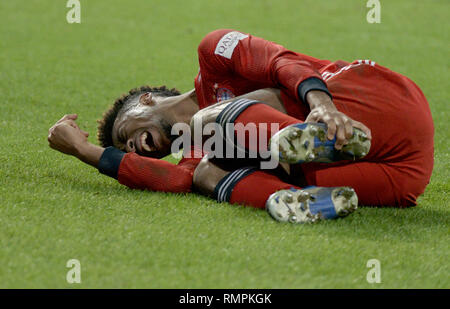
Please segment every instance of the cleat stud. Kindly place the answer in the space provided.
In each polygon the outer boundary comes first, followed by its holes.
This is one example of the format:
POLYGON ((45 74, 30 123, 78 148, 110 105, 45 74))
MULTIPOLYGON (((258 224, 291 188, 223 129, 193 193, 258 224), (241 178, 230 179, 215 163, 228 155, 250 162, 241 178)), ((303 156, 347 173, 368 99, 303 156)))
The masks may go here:
POLYGON ((311 154, 308 154, 306 159, 308 160, 306 161, 313 161, 315 159, 315 155, 313 153, 309 153, 311 154))
POLYGON ((361 153, 361 157, 367 156, 365 155, 368 153, 363 152, 361 153))
POLYGON ((291 223, 295 223, 297 221, 297 217, 294 215, 289 217, 289 220, 291 223))
POLYGON ((341 190, 343 191, 342 194, 346 199, 350 199, 352 198, 354 194, 354 190, 352 189, 343 189, 345 190, 341 190))
POLYGON ((320 218, 318 215, 314 215, 310 214, 310 218, 311 218, 310 222, 313 223, 317 222, 320 218))
POLYGON ((302 201, 310 198, 308 197, 310 196, 308 192, 304 191, 301 191, 298 196, 298 201, 302 201))
POLYGON ((289 133, 289 137, 292 138, 296 138, 298 136, 298 132, 296 131, 292 131, 289 133))
POLYGON ((292 194, 286 194, 283 198, 284 202, 288 203, 292 203, 293 202, 293 198, 292 194))
POLYGON ((344 210, 340 210, 338 214, 338 216, 345 216, 349 214, 349 212, 348 211, 343 209, 344 210))

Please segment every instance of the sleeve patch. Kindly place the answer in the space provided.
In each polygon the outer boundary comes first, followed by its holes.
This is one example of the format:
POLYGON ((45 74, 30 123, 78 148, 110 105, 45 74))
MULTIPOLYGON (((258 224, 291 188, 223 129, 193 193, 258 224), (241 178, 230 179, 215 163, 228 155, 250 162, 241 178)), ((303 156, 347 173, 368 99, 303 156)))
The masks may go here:
POLYGON ((226 58, 231 59, 232 56, 235 48, 239 42, 239 41, 244 39, 248 37, 248 35, 241 33, 237 31, 233 31, 224 35, 220 40, 217 45, 215 50, 215 54, 222 56, 226 58))

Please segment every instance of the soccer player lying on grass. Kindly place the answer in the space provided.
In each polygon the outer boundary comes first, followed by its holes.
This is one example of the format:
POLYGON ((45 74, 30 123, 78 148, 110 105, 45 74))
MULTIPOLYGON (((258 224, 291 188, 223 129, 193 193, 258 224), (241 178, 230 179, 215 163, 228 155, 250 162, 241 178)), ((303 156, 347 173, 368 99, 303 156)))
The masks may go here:
MULTIPOLYGON (((50 129, 48 138, 51 148, 75 156, 129 187, 168 192, 190 192, 193 188, 218 200, 264 208, 278 221, 309 222, 346 215, 355 209, 358 200, 363 205, 405 207, 415 205, 417 197, 423 193, 431 175, 433 164, 433 124, 428 104, 421 90, 408 78, 368 60, 351 62, 321 60, 287 50, 281 46, 254 36, 230 30, 218 30, 206 35, 198 48, 200 69, 195 81, 195 89, 183 94, 164 88, 141 87, 118 99, 100 122, 98 137, 102 147, 87 143, 87 133, 80 130, 75 121, 77 115, 66 115, 50 129), (288 163, 289 180, 284 179, 276 170, 263 170, 252 167, 231 168, 237 160, 227 159, 225 167, 201 157, 205 154, 193 147, 177 165, 158 159, 170 153, 171 145, 176 137, 170 134, 172 126, 178 123, 192 123, 214 123, 222 126, 254 123, 259 133, 266 133, 267 139, 259 141, 258 150, 269 150, 281 162, 288 163), (271 124, 277 124, 278 130, 272 130, 271 124)), ((250 151, 253 146, 242 140, 236 139, 235 146, 250 151)))

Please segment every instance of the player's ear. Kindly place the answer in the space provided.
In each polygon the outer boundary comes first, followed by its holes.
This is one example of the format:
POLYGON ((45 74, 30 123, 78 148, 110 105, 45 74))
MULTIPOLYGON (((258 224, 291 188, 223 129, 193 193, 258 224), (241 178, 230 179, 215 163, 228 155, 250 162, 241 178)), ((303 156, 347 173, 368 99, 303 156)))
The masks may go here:
POLYGON ((127 140, 126 147, 126 152, 136 152, 136 147, 132 138, 131 138, 127 140))
POLYGON ((152 93, 151 92, 147 92, 147 93, 142 94, 139 100, 139 101, 141 104, 150 106, 154 106, 155 104, 152 93))

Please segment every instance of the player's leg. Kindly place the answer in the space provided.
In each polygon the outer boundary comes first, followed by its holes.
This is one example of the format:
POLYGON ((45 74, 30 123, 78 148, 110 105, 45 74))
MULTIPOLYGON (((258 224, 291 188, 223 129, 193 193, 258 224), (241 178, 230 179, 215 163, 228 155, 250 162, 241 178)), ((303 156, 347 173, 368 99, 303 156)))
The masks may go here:
POLYGON ((309 184, 321 186, 349 185, 356 190, 361 204, 368 205, 404 207, 415 205, 417 197, 423 193, 431 175, 433 164, 433 142, 434 128, 428 103, 425 97, 418 87, 409 79, 384 67, 377 65, 370 61, 357 61, 326 80, 327 84, 334 97, 334 103, 339 110, 363 123, 371 129, 372 135, 372 143, 370 152, 363 160, 349 164, 344 162, 325 165, 311 163, 302 165, 303 175, 309 184))
MULTIPOLYGON (((385 206, 402 208, 416 205, 416 201, 419 195, 423 193, 424 189, 428 182, 429 177, 418 170, 403 166, 394 164, 388 164, 373 162, 352 162, 354 163, 326 164, 308 163, 301 166, 306 182, 310 185, 323 187, 332 186, 348 186, 354 188, 358 196, 359 204, 367 206, 385 206)), ((421 164, 417 161, 417 165, 421 164)))
MULTIPOLYGON (((339 110, 364 123, 371 129, 373 138, 370 153, 365 157, 364 162, 328 164, 302 164, 303 170, 309 184, 321 186, 335 186, 344 185, 356 188, 362 204, 384 206, 405 206, 414 205, 418 196, 423 192, 430 178, 433 165, 433 123, 428 104, 423 94, 415 84, 405 77, 377 65, 372 66, 371 61, 369 65, 357 64, 326 81, 335 96, 335 104, 339 110)), ((269 119, 278 112, 257 114, 257 104, 251 104, 241 112, 237 107, 230 109, 228 115, 239 114, 232 122, 237 123, 249 123, 257 117, 263 121, 269 119)), ((280 128, 291 125, 297 120, 291 117, 280 114, 280 128), (283 118, 288 120, 283 124, 283 118)))
MULTIPOLYGON (((224 133, 226 140, 238 148, 248 152, 258 153, 267 158, 269 154, 268 149, 270 148, 272 155, 281 162, 290 163, 315 162, 333 162, 345 159, 353 159, 360 158, 366 155, 370 148, 370 142, 360 130, 354 128, 354 135, 341 150, 336 150, 334 146, 336 139, 327 140, 327 129, 324 124, 316 123, 304 123, 300 120, 279 111, 272 107, 255 100, 241 98, 227 103, 209 107, 200 111, 193 119, 193 123, 200 121, 203 126, 211 122, 216 122, 224 133)), ((196 127, 191 122, 191 127, 196 127)))
POLYGON ((220 201, 246 205, 258 208, 265 208, 273 218, 279 221, 288 221, 294 223, 314 222, 323 219, 331 219, 348 215, 357 208, 357 196, 352 188, 346 187, 332 187, 328 188, 312 187, 302 188, 294 186, 283 181, 274 173, 269 173, 250 167, 239 168, 231 171, 227 171, 209 161, 205 157, 194 172, 194 185, 199 191, 220 201))

